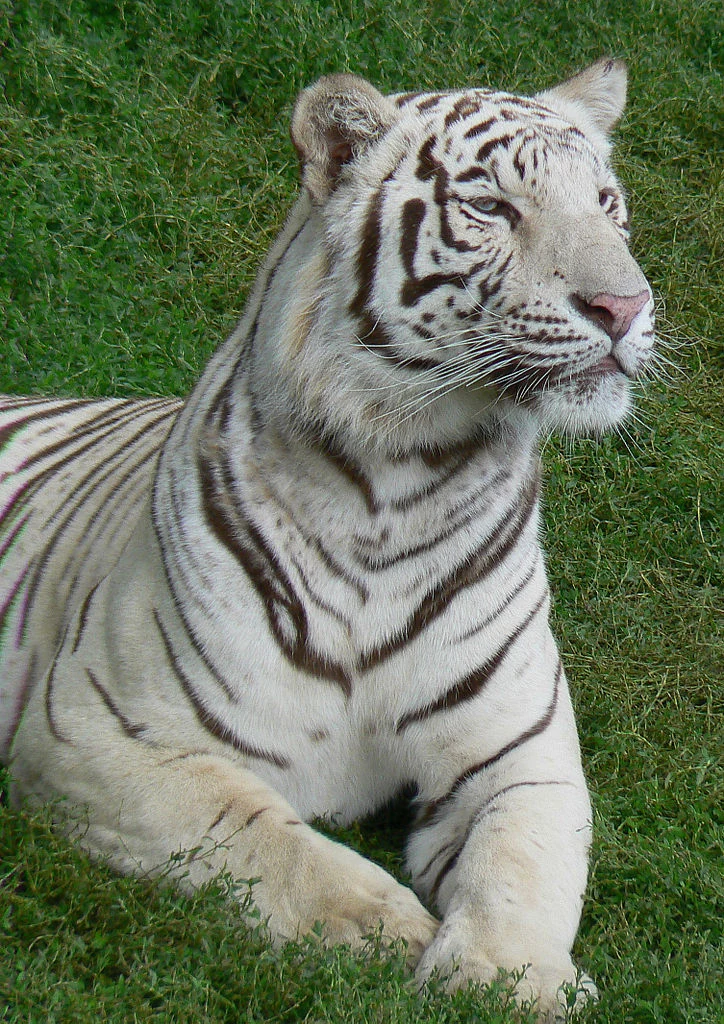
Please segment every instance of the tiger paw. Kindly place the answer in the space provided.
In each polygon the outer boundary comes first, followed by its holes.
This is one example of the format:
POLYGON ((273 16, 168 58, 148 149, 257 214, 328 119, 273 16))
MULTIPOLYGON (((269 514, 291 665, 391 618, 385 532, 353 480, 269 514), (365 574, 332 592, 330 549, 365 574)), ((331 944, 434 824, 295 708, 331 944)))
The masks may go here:
POLYGON ((440 976, 449 992, 470 984, 488 984, 502 978, 509 987, 517 1004, 534 1007, 540 1024, 555 1024, 569 1019, 598 996, 596 986, 588 976, 577 971, 567 952, 556 959, 514 965, 508 962, 503 968, 496 963, 497 956, 478 946, 463 945, 452 929, 442 926, 437 937, 422 957, 417 969, 417 979, 422 985, 434 974, 440 976))
POLYGON ((282 858, 266 876, 260 871, 261 880, 253 895, 263 915, 266 907, 270 910, 268 925, 273 937, 278 940, 293 939, 304 934, 319 932, 324 941, 331 944, 346 944, 359 949, 368 946, 371 937, 378 935, 386 942, 404 940, 410 965, 414 967, 435 936, 439 923, 422 905, 415 894, 380 867, 348 848, 321 835, 303 825, 294 836, 298 843, 296 851, 289 849, 289 834, 285 842, 277 843, 277 852, 282 851, 282 858), (275 874, 278 881, 278 891, 274 883, 275 874))

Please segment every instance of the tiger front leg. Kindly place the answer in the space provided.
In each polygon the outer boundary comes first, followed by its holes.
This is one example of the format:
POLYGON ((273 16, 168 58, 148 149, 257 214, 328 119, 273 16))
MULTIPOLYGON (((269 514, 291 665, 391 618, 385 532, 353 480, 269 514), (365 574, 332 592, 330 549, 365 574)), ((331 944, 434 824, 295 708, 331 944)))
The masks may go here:
POLYGON ((434 936, 438 923, 423 907, 413 892, 372 862, 310 828, 279 793, 253 773, 222 755, 190 749, 163 749, 128 734, 101 700, 88 700, 83 715, 57 717, 55 732, 47 732, 42 693, 38 693, 28 708, 12 749, 13 802, 62 799, 53 805, 60 824, 93 856, 105 860, 122 873, 161 876, 190 892, 224 871, 241 883, 240 896, 245 899, 248 881, 254 879, 252 894, 254 905, 277 943, 297 938, 321 925, 325 941, 361 948, 381 928, 385 940, 404 939, 413 966, 434 936))
POLYGON ((501 968, 515 983, 515 999, 536 1005, 540 1021, 551 1022, 564 1019, 571 999, 578 1009, 597 994, 593 981, 576 970, 570 951, 578 928, 587 873, 587 856, 590 839, 590 802, 579 762, 576 736, 567 730, 566 741, 546 750, 539 740, 523 744, 529 748, 490 758, 461 774, 444 796, 424 807, 408 846, 408 863, 416 890, 443 916, 439 932, 419 963, 418 976, 422 982, 435 972, 445 977, 451 990, 473 981, 485 984, 499 977, 501 968))

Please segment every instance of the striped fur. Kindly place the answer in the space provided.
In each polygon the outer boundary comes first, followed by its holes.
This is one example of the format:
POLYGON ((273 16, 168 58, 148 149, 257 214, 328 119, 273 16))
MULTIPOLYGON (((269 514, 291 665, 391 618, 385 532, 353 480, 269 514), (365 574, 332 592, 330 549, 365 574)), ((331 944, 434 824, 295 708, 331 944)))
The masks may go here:
POLYGON ((4 400, 0 421, 0 625, 3 643, 0 707, 2 749, 12 768, 14 799, 66 797, 57 815, 88 849, 126 871, 168 871, 190 888, 226 867, 237 879, 255 878, 254 897, 277 940, 324 922, 329 940, 359 943, 381 922, 388 937, 403 936, 421 979, 457 965, 451 986, 529 965, 517 995, 538 1000, 542 1020, 560 1013, 559 985, 577 981, 570 955, 585 886, 590 810, 565 674, 548 623, 550 599, 539 539, 540 476, 536 440, 543 429, 599 433, 627 414, 630 380, 642 371, 653 345, 651 290, 627 250, 625 201, 608 165, 608 133, 624 106, 625 68, 604 60, 534 100, 480 90, 385 97, 354 76, 330 76, 301 95, 291 124, 305 186, 257 281, 244 317, 186 402, 4 400), (415 788, 419 814, 407 848, 414 888, 442 923, 387 873, 308 827, 315 815, 349 821, 378 807, 408 785, 415 788))

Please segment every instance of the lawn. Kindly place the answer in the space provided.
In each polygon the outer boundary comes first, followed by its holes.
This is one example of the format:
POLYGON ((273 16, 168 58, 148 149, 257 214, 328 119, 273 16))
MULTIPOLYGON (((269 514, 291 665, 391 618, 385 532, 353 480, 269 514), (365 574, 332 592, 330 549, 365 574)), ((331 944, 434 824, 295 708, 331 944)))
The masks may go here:
MULTIPOLYGON (((724 72, 721 0, 632 0, 626 6, 606 0, 475 0, 266 0, 0 0, 0 322, 2 329, 1 391, 70 395, 184 394, 239 314, 257 266, 278 229, 296 188, 296 161, 286 130, 295 93, 324 71, 353 69, 389 91, 477 84, 533 92, 608 52, 628 59, 631 102, 617 137, 616 166, 628 190, 633 216, 633 248, 656 292, 666 373, 647 386, 627 431, 597 444, 550 442, 545 447, 547 543, 556 625, 573 691, 594 807, 595 833, 591 879, 576 955, 600 984, 602 1002, 586 1017, 597 1024, 721 1024, 724 1019, 724 735, 722 618, 724 241, 724 72)), ((398 952, 373 947, 368 963, 311 939, 277 953, 267 947, 262 928, 247 932, 220 885, 189 900, 143 881, 117 878, 53 834, 45 815, 19 813, 0 804, 0 1020, 13 1022, 126 1021, 495 1022, 515 1019, 496 994, 415 992, 398 952)), ((344 835, 390 868, 399 871, 401 807, 344 835)))

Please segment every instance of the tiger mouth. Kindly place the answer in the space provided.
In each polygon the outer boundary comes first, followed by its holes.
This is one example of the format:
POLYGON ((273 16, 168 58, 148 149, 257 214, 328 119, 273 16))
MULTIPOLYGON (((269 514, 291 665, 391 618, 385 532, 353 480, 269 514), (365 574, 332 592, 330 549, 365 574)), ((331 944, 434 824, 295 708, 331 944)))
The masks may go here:
POLYGON ((630 376, 618 360, 612 354, 608 354, 595 364, 573 372, 567 379, 576 382, 587 382, 595 379, 618 374, 628 377, 630 376))
POLYGON ((592 376, 605 375, 614 372, 618 372, 625 373, 624 369, 615 357, 609 354, 597 363, 582 372, 586 375, 592 376))

